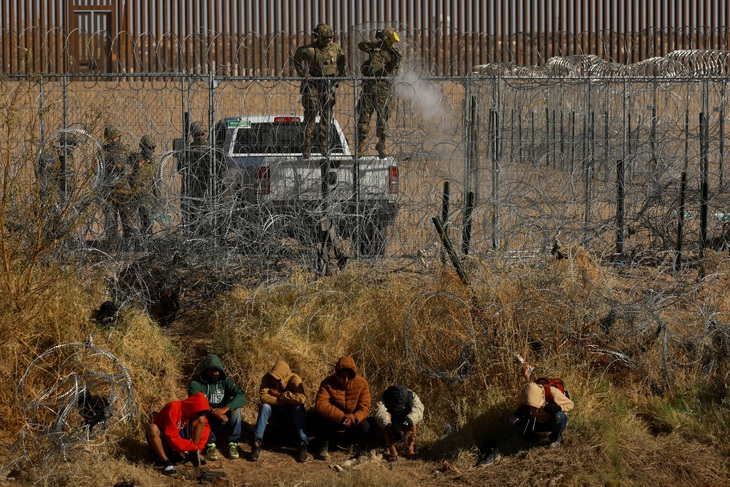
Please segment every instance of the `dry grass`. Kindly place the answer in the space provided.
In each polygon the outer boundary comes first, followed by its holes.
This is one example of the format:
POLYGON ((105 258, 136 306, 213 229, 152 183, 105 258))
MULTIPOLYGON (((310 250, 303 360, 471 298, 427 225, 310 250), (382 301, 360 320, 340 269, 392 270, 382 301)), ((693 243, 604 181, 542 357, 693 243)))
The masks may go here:
MULTIPOLYGON (((473 285, 466 289, 449 268, 420 273, 409 271, 378 272, 353 266, 336 277, 316 280, 307 269, 294 268, 289 277, 275 284, 237 287, 210 307, 218 311, 206 322, 203 315, 189 316, 200 322, 180 324, 179 335, 167 334, 140 312, 127 312, 115 330, 103 332, 85 318, 104 297, 101 289, 71 272, 51 286, 24 329, 17 328, 10 313, 1 325, 14 333, 3 345, 6 356, 16 357, 2 365, 3 404, 14 405, 10 392, 26 364, 49 344, 83 340, 93 330, 96 344, 107 347, 131 370, 139 409, 139 421, 111 434, 109 444, 43 480, 47 485, 94 485, 132 479, 139 485, 158 485, 162 478, 143 463, 147 456, 140 429, 148 415, 172 398, 179 398, 185 387, 184 367, 195 360, 180 353, 187 339, 203 339, 204 348, 221 354, 232 375, 248 393, 245 421, 255 421, 259 381, 277 359, 284 358, 303 377, 310 400, 340 354, 353 354, 376 396, 389 384, 402 381, 418 392, 427 407, 419 461, 396 466, 377 463, 338 475, 315 462, 300 466, 269 451, 270 463, 222 465, 231 477, 226 485, 235 485, 244 477, 259 485, 289 485, 304 479, 316 485, 539 485, 557 477, 558 485, 720 485, 730 480, 727 460, 730 419, 727 410, 727 386, 717 382, 726 375, 728 356, 715 355, 716 367, 710 374, 700 366, 672 364, 673 384, 662 382, 660 347, 649 347, 640 368, 609 366, 597 355, 586 352, 586 341, 600 336, 596 319, 618 302, 637 299, 659 284, 678 299, 660 311, 667 327, 677 333, 677 344, 669 343, 673 353, 696 358, 682 341, 691 336, 698 309, 711 310, 717 322, 728 323, 728 306, 717 286, 727 289, 729 261, 717 255, 713 279, 689 285, 685 276, 670 277, 646 270, 629 276, 599 265, 583 248, 571 248, 568 259, 543 258, 527 266, 515 261, 471 258, 466 265, 473 285), (536 374, 564 377, 576 404, 562 451, 556 452, 540 448, 525 450, 504 421, 523 382, 512 354, 520 353, 537 367, 536 374), (423 349, 444 360, 454 355, 436 353, 447 346, 458 346, 470 368, 465 373, 437 376, 423 349), (488 438, 497 442, 506 456, 487 470, 474 469, 476 447, 488 438), (273 460, 293 463, 285 474, 270 466, 273 460), (459 471, 444 469, 443 461, 450 461, 459 471), (444 437, 447 422, 457 431, 444 437), (463 349, 464 339, 475 346, 463 349)), ((21 418, 11 415, 8 431, 18 431, 21 418)), ((618 318, 615 332, 633 325, 618 318)), ((630 350, 630 339, 611 342, 630 350)))

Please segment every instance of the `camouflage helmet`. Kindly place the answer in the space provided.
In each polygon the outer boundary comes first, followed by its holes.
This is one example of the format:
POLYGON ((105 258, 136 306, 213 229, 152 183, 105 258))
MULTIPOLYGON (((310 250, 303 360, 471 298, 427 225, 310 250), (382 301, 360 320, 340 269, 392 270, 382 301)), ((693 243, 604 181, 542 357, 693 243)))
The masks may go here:
POLYGON ((154 139, 151 135, 147 134, 142 137, 139 144, 141 150, 153 151, 156 147, 156 143, 154 139))
POLYGON ((104 138, 108 140, 112 140, 117 138, 121 136, 121 132, 116 126, 112 125, 109 125, 105 127, 104 132, 104 138))
POLYGON ((201 122, 195 121, 190 124, 190 132, 193 137, 199 136, 205 136, 207 132, 206 131, 201 122))
POLYGON ((312 35, 315 39, 320 40, 318 39, 333 38, 334 36, 334 31, 330 25, 323 23, 319 23, 315 28, 312 35))
POLYGON ((391 46, 400 41, 400 39, 397 33, 393 28, 387 28, 383 30, 378 30, 376 33, 376 39, 384 41, 387 45, 391 46))

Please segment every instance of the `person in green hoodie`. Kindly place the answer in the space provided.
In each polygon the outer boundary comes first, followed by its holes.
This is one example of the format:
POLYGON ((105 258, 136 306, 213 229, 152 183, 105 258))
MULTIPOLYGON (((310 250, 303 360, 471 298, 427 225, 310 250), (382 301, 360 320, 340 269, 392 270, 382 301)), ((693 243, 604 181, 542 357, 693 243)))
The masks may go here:
POLYGON ((218 459, 218 452, 216 444, 216 435, 223 435, 228 436, 228 456, 232 459, 239 458, 238 445, 241 434, 241 408, 246 404, 246 396, 242 390, 226 373, 221 359, 216 354, 209 354, 206 358, 199 374, 190 382, 188 390, 190 396, 198 391, 203 393, 208 400, 211 409, 207 416, 211 427, 211 431, 206 448, 206 458, 213 461, 218 459))

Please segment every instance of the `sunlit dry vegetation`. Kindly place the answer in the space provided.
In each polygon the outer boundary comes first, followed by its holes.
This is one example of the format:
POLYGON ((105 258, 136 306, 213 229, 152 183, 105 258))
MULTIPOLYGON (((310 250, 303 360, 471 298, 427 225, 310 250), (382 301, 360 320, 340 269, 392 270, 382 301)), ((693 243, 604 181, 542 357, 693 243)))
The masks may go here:
MULTIPOLYGON (((151 467, 142 427, 165 402, 185 397, 188 379, 206 352, 217 352, 249 398, 243 414, 248 426, 256 419, 259 381, 277 359, 285 359, 303 378, 310 405, 319 384, 342 354, 352 354, 376 396, 392 383, 403 383, 417 392, 427 407, 416 461, 389 466, 377 464, 339 474, 314 461, 280 471, 275 451, 268 464, 226 463, 230 485, 411 485, 543 485, 554 479, 555 485, 724 485, 730 483, 730 299, 730 256, 706 249, 701 271, 694 253, 677 272, 668 258, 655 258, 651 266, 607 259, 565 236, 557 254, 544 247, 527 253, 494 251, 462 257, 469 284, 463 282, 438 247, 416 254, 424 242, 438 242, 428 217, 440 211, 437 191, 446 176, 415 157, 402 166, 430 184, 403 183, 414 197, 404 206, 390 246, 408 250, 395 257, 353 261, 338 275, 318 279, 309 266, 283 251, 274 257, 240 258, 225 248, 184 241, 173 247, 165 241, 147 253, 110 254, 93 247, 74 248, 79 235, 85 237, 83 212, 49 235, 33 170, 40 147, 34 122, 17 119, 14 102, 32 105, 32 93, 10 92, 0 128, 0 161, 3 173, 0 212, 0 357, 0 402, 4 411, 2 458, 19 468, 17 484, 97 486, 126 480, 149 486, 172 482, 151 467), (35 457, 13 442, 36 427, 28 421, 16 388, 28 365, 46 350, 59 344, 83 343, 91 337, 92 343, 114 355, 130 371, 137 410, 127 422, 106 432, 103 441, 71 450, 65 461, 39 466, 22 462, 35 457), (534 376, 563 377, 576 404, 561 450, 526 449, 505 421, 525 380, 516 353, 535 367, 534 376), (140 276, 174 276, 183 291, 178 318, 168 328, 158 324, 146 301, 127 295, 119 315, 103 323, 93 319, 103 302, 119 298, 121 285, 132 287, 146 283, 123 281, 133 262, 140 276), (497 443, 506 457, 488 469, 476 469, 477 449, 487 438, 497 443), (56 253, 51 250, 65 244, 75 251, 56 253)), ((522 225, 537 218, 534 201, 525 198, 522 225)), ((533 169, 543 186, 563 187, 543 169, 533 169)), ((89 107, 86 126, 93 131, 105 122, 89 107)), ((551 242, 555 221, 547 217, 539 237, 551 242)), ((72 200, 83 201, 82 190, 72 200)))

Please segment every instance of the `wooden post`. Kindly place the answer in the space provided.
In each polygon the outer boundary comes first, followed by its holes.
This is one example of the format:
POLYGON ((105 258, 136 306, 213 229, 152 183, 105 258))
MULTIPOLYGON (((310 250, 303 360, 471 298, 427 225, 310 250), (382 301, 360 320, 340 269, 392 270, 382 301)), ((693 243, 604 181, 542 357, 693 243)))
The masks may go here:
POLYGON ((453 248, 453 246, 447 234, 446 235, 443 223, 440 217, 433 217, 432 220, 441 238, 441 240, 461 280, 465 285, 469 285, 469 280, 453 248))

